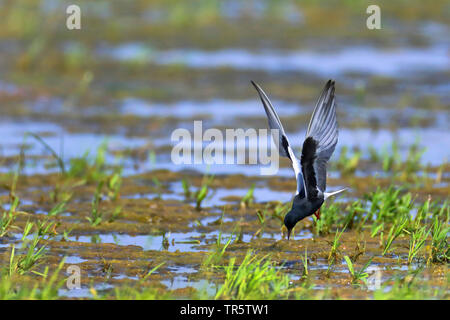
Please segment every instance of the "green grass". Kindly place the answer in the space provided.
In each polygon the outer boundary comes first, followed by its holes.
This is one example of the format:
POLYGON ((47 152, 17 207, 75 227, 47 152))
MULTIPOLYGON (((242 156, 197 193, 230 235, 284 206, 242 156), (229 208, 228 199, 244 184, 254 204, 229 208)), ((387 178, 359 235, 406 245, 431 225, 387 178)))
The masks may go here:
POLYGON ((328 259, 328 266, 326 274, 329 277, 331 273, 333 264, 337 261, 340 254, 341 253, 339 249, 341 245, 340 239, 342 235, 345 230, 345 228, 344 227, 341 231, 337 230, 334 237, 333 241, 331 243, 331 247, 328 256, 327 261, 328 259))
POLYGON ((202 185, 202 186, 198 192, 197 191, 196 198, 196 208, 197 210, 201 210, 201 205, 203 201, 206 197, 208 194, 209 190, 208 185, 202 185))
POLYGON ((388 149, 389 148, 383 148, 382 154, 381 155, 382 163, 382 167, 385 172, 392 171, 397 168, 398 168, 401 163, 401 158, 398 149, 399 149, 398 144, 395 140, 392 143, 390 153, 388 149))
POLYGON ((448 263, 450 260, 450 249, 448 245, 448 235, 450 232, 450 228, 448 225, 448 223, 445 225, 439 220, 437 216, 434 219, 431 231, 432 240, 431 241, 431 251, 429 260, 434 263, 448 263))
POLYGON ((314 229, 314 233, 321 236, 326 235, 331 233, 333 228, 339 220, 339 216, 338 213, 342 210, 336 203, 329 202, 322 205, 320 219, 317 219, 314 215, 314 222, 315 220, 314 229))
POLYGON ((255 184, 252 184, 252 185, 246 194, 241 200, 240 204, 242 208, 247 208, 253 203, 254 199, 254 194, 255 184))
POLYGON ((196 207, 197 210, 201 210, 201 205, 204 200, 207 196, 209 192, 209 187, 213 180, 214 179, 214 175, 209 175, 205 174, 202 180, 202 182, 201 186, 197 191, 195 195, 196 207))
POLYGON ((354 151, 352 155, 348 155, 348 147, 344 145, 341 149, 340 155, 337 161, 336 166, 338 170, 340 170, 341 174, 345 176, 348 175, 354 174, 354 173, 358 167, 362 154, 363 153, 359 150, 354 150, 354 151))
POLYGON ((408 220, 404 218, 404 219, 399 218, 392 226, 387 237, 387 239, 384 244, 384 249, 382 254, 383 256, 391 250, 391 247, 395 239, 396 239, 403 233, 404 229, 408 223, 408 220))
POLYGON ((68 202, 68 200, 57 203, 48 213, 48 216, 56 216, 64 212, 65 209, 68 202))
POLYGON ((292 204, 288 202, 289 203, 277 203, 276 207, 274 209, 271 213, 271 217, 274 219, 278 220, 281 224, 283 224, 284 218, 287 213, 289 210, 292 204))
POLYGON ((16 228, 16 227, 12 225, 14 224, 16 217, 16 210, 19 204, 19 198, 14 196, 13 201, 8 211, 3 211, 2 215, 0 218, 0 238, 5 236, 12 229, 16 228))
POLYGON ((342 235, 345 230, 345 228, 340 231, 338 229, 336 232, 334 238, 331 244, 331 248, 329 252, 328 259, 329 261, 332 260, 336 259, 339 252, 339 248, 341 244, 340 239, 342 235))
POLYGON ((343 219, 341 219, 342 221, 341 225, 343 226, 345 225, 349 229, 357 228, 355 229, 360 230, 361 230, 362 226, 363 216, 365 212, 362 202, 359 200, 358 200, 351 202, 346 208, 346 213, 343 219))
POLYGON ((391 185, 386 189, 378 187, 376 191, 372 192, 365 196, 366 200, 370 205, 370 207, 366 215, 365 221, 374 221, 379 222, 392 223, 399 217, 408 217, 414 205, 413 197, 411 193, 401 194, 402 188, 391 185))
POLYGON ((127 286, 123 287, 118 287, 114 288, 113 292, 104 294, 98 295, 95 289, 91 289, 91 293, 93 293, 93 299, 103 300, 107 299, 108 300, 112 299, 123 300, 171 300, 175 298, 170 291, 164 291, 159 288, 151 287, 132 287, 127 286))
MULTIPOLYGON (((37 235, 43 239, 44 239, 45 236, 47 239, 54 237, 56 233, 56 227, 58 223, 55 221, 51 221, 47 218, 42 219, 44 220, 39 220, 35 222, 36 229, 37 231, 37 235)), ((33 225, 31 224, 26 224, 29 225, 33 225)))
POLYGON ((22 243, 21 250, 25 253, 19 254, 16 253, 16 246, 13 244, 11 247, 8 270, 8 273, 10 277, 16 274, 22 275, 26 273, 31 272, 41 275, 40 273, 34 270, 38 266, 43 263, 43 259, 45 255, 46 251, 46 245, 42 244, 43 239, 44 235, 36 232, 31 240, 27 239, 27 237, 33 227, 33 223, 28 222, 25 227, 22 237, 22 243))
MULTIPOLYGON (((396 274, 388 280, 378 289, 373 294, 373 298, 377 300, 413 300, 436 299, 443 299, 447 300, 449 297, 447 287, 434 287, 427 283, 418 279, 423 272, 423 268, 418 269, 413 271, 409 271, 408 274, 396 274)), ((450 278, 447 277, 447 285, 449 282, 450 278)))
POLYGON ((66 170, 64 162, 62 158, 45 142, 40 136, 36 134, 31 132, 27 132, 26 135, 29 135, 39 142, 43 147, 44 145, 45 150, 49 151, 52 156, 54 157, 57 162, 61 172, 64 176, 66 174, 66 170))
POLYGON ((182 181, 182 186, 185 199, 186 200, 190 200, 192 196, 192 193, 191 193, 189 180, 185 178, 183 178, 182 181))
POLYGON ((303 269, 302 273, 302 277, 303 279, 307 279, 309 276, 308 263, 307 248, 305 248, 305 250, 304 257, 301 257, 302 261, 303 269))
POLYGON ((102 222, 103 212, 99 207, 100 202, 101 198, 101 191, 103 187, 104 183, 104 181, 100 181, 97 186, 92 202, 91 209, 91 216, 86 218, 90 223, 90 224, 94 226, 98 225, 102 222))
POLYGON ((353 264, 352 260, 347 256, 343 256, 347 264, 348 269, 352 277, 352 284, 359 286, 363 284, 366 284, 368 276, 368 274, 366 271, 372 261, 373 258, 370 258, 362 268, 358 271, 355 270, 353 264))
POLYGON ((260 257, 256 255, 252 251, 248 251, 241 264, 237 266, 235 257, 231 258, 228 266, 224 267, 225 275, 225 279, 223 284, 215 295, 215 299, 231 299, 235 300, 262 299, 278 299, 287 296, 287 291, 289 283, 289 278, 280 271, 275 268, 267 256, 260 257))
POLYGON ((187 178, 183 178, 181 181, 184 196, 186 201, 194 200, 196 205, 196 210, 201 210, 201 206, 203 201, 205 200, 208 195, 210 190, 210 186, 214 179, 214 175, 205 174, 202 179, 201 185, 195 192, 191 190, 191 184, 187 178))
POLYGON ((417 255, 424 245, 429 235, 431 230, 426 231, 428 227, 424 226, 422 227, 417 229, 412 232, 410 232, 410 238, 408 256, 408 261, 407 259, 408 264, 411 264, 413 260, 417 255))
POLYGON ((107 183, 106 183, 108 191, 108 196, 112 201, 116 201, 118 199, 122 182, 122 167, 119 167, 119 169, 109 177, 107 179, 107 183))
POLYGON ((108 144, 105 140, 97 149, 96 153, 93 158, 89 156, 90 151, 86 151, 83 156, 70 159, 70 167, 67 174, 67 178, 77 179, 81 179, 85 183, 96 183, 99 181, 105 180, 108 176, 107 168, 105 159, 108 148, 108 144))
MULTIPOLYGON (((222 230, 220 230, 216 241, 212 250, 203 262, 202 266, 206 268, 210 267, 214 267, 221 263, 227 249, 233 241, 234 234, 234 230, 225 242, 223 244, 222 241, 223 236, 222 234, 222 230)), ((221 224, 222 226, 222 222, 224 213, 223 211, 221 220, 221 224)))
POLYGON ((150 278, 152 274, 165 264, 164 262, 159 264, 154 267, 143 277, 138 280, 135 286, 118 286, 114 288, 111 292, 104 293, 99 295, 96 290, 92 286, 90 291, 94 299, 106 299, 129 300, 156 300, 173 299, 171 293, 152 286, 148 287, 148 284, 152 283, 150 278))
POLYGON ((0 277, 0 300, 49 300, 60 299, 58 291, 63 286, 65 279, 58 279, 64 264, 65 259, 62 259, 55 271, 49 277, 49 268, 47 267, 38 279, 32 279, 25 278, 21 275, 15 274, 11 275, 6 273, 0 277))

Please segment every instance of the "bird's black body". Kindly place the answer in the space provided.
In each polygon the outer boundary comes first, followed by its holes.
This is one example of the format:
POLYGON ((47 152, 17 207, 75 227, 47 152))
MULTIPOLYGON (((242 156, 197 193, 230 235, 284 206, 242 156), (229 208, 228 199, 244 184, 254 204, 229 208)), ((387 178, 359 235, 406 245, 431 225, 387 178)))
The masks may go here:
MULTIPOLYGON (((261 88, 256 84, 252 82, 258 92, 264 107, 267 116, 270 129, 279 131, 279 135, 274 136, 280 155, 289 158, 292 162, 297 182, 297 192, 294 198, 292 208, 285 217, 284 223, 288 231, 288 238, 293 228, 297 222, 317 212, 328 197, 346 190, 344 189, 331 193, 326 193, 326 166, 328 161, 333 153, 338 140, 338 132, 336 116, 334 90, 335 92, 334 81, 329 80, 326 84, 319 98, 309 123, 302 149, 301 160, 297 159, 290 145, 280 120, 267 96, 261 88)), ((315 215, 319 218, 319 214, 315 215)))
POLYGON ((292 207, 285 217, 284 222, 287 229, 290 230, 294 227, 297 222, 315 213, 322 205, 324 201, 324 194, 317 187, 317 181, 314 168, 314 162, 316 161, 317 141, 310 137, 305 139, 303 145, 301 159, 300 161, 303 175, 305 181, 307 196, 302 193, 297 194, 294 198, 292 207))

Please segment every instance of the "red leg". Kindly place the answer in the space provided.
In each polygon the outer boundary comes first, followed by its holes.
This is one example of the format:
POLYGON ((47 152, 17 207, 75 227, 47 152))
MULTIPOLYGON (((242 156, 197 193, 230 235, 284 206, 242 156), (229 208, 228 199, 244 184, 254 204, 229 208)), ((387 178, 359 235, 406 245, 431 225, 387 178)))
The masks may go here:
POLYGON ((320 218, 320 208, 313 214, 316 216, 317 220, 321 219, 320 218))

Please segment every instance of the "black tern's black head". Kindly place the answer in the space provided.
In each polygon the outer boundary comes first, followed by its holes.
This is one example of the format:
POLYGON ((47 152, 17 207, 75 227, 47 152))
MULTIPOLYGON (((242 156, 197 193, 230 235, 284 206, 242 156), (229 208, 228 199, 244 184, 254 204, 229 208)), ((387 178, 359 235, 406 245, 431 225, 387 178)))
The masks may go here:
POLYGON ((290 211, 286 215, 284 220, 284 224, 287 229, 287 236, 289 241, 291 232, 295 225, 300 221, 305 218, 314 214, 323 203, 323 197, 313 201, 309 201, 307 198, 296 195, 294 199, 292 207, 290 211))

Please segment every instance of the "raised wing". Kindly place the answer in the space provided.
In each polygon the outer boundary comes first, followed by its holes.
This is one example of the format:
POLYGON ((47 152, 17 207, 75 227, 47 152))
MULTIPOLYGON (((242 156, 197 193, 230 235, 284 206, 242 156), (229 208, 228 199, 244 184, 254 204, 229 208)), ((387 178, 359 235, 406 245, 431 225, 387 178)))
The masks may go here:
POLYGON ((329 80, 326 84, 319 98, 311 118, 307 131, 305 140, 303 144, 301 159, 301 165, 308 197, 309 198, 317 197, 318 192, 325 192, 326 186, 326 166, 328 161, 333 153, 338 140, 338 129, 336 117, 335 102, 335 92, 334 81, 329 80))
POLYGON ((259 95, 265 110, 268 120, 269 127, 271 130, 272 137, 278 148, 280 155, 286 157, 290 159, 295 173, 297 184, 297 190, 296 194, 300 194, 300 197, 307 197, 306 192, 305 185, 301 169, 300 162, 296 157, 290 145, 280 120, 271 103, 269 99, 263 90, 255 82, 251 81, 251 82, 257 91, 259 95), (278 130, 278 135, 275 134, 274 130, 278 130))

